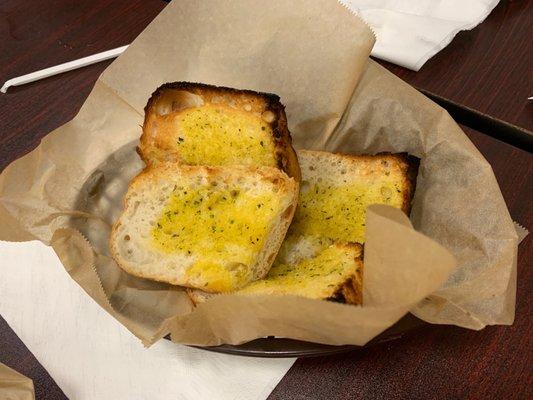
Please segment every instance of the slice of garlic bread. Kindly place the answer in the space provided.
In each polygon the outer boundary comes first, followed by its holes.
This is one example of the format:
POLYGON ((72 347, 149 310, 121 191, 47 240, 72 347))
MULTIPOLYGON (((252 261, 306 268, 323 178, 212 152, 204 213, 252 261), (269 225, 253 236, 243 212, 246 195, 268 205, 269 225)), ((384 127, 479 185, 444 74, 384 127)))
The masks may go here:
MULTIPOLYGON (((251 283, 242 289, 235 292, 235 294, 244 295, 293 295, 315 299, 337 301, 349 304, 362 304, 362 246, 358 244, 335 244, 326 248, 313 257, 301 261, 294 265, 276 263, 265 278, 251 283)), ((188 293, 193 302, 197 304, 205 301, 214 295, 203 291, 189 289, 188 293)))
POLYGON ((141 277, 191 287, 200 288, 209 292, 223 292, 237 289, 252 281, 265 276, 275 258, 293 216, 298 194, 298 184, 277 168, 266 167, 256 168, 242 166, 220 167, 186 166, 175 163, 160 163, 148 167, 132 181, 125 197, 124 211, 112 229, 110 245, 112 255, 120 267, 129 273, 141 277))
POLYGON ((365 243, 365 231, 366 209, 371 204, 384 204, 401 209, 409 216, 412 197, 414 193, 419 159, 402 154, 348 155, 303 150, 298 152, 299 161, 302 169, 302 179, 298 207, 288 233, 275 262, 294 264, 304 259, 313 257, 321 250, 334 243, 365 243))
POLYGON ((175 82, 162 85, 154 92, 145 109, 145 118, 139 148, 140 155, 147 164, 160 161, 175 161, 190 165, 240 165, 277 167, 298 180, 300 175, 297 158, 291 144, 284 107, 277 95, 187 82, 175 82))

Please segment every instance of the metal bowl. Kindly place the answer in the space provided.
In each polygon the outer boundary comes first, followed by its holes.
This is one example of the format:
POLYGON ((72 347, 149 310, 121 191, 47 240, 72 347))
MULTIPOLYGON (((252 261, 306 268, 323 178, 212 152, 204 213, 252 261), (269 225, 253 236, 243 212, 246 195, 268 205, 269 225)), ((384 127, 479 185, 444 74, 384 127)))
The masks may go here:
MULTIPOLYGON (((272 358, 297 357, 308 357, 323 356, 343 353, 361 348, 361 346, 349 345, 338 346, 307 342, 290 339, 269 337, 257 339, 238 345, 200 346, 193 346, 198 348, 210 351, 235 355, 272 358)), ((427 324, 410 314, 408 314, 394 325, 376 337, 364 346, 365 347, 398 339, 403 336, 427 324)))

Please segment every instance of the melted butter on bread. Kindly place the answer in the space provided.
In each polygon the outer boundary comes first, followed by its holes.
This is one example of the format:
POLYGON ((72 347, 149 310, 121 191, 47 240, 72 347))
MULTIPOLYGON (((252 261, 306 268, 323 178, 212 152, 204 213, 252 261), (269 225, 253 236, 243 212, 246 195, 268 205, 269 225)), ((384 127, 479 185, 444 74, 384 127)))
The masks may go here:
POLYGON ((230 165, 234 164, 270 166, 275 167, 277 163, 271 125, 260 115, 235 109, 219 104, 207 104, 201 107, 194 107, 160 117, 155 123, 163 155, 170 153, 175 153, 181 162, 191 165, 230 165))
POLYGON ((176 252, 195 256, 195 260, 185 273, 193 279, 205 281, 205 289, 213 291, 227 291, 242 285, 250 280, 248 268, 263 247, 274 217, 280 212, 280 198, 273 192, 260 193, 262 192, 242 191, 237 187, 219 188, 215 186, 197 188, 189 187, 176 187, 151 232, 153 245, 159 250, 168 254, 176 252))
POLYGON ((267 273, 286 233, 296 207, 298 184, 279 169, 270 167, 223 166, 213 167, 193 166, 159 162, 149 166, 130 183, 125 199, 123 212, 113 227, 110 242, 111 253, 120 267, 129 273, 141 277, 183 286, 199 288, 208 292, 237 290, 250 281, 264 277, 267 273))
POLYGON ((289 231, 290 235, 308 235, 330 239, 335 241, 364 243, 365 235, 365 228, 366 208, 373 204, 386 204, 400 209, 404 203, 402 189, 396 179, 383 176, 375 181, 362 184, 347 184, 343 186, 330 182, 318 183, 308 187, 302 186, 299 205, 296 212, 295 217, 289 231))
POLYGON ((274 264, 266 278, 251 283, 236 293, 240 294, 272 294, 281 295, 288 294, 317 299, 325 299, 334 298, 345 284, 357 273, 362 266, 361 255, 361 247, 357 245, 333 245, 326 248, 314 257, 303 260, 294 265, 284 264, 274 264))

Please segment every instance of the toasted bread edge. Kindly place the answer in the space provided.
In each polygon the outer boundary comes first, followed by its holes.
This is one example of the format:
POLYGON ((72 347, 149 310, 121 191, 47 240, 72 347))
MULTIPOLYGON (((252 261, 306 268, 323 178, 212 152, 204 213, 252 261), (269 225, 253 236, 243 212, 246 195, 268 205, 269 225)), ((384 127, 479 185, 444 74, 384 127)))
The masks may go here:
POLYGON ((166 90, 179 90, 186 91, 201 97, 214 94, 222 96, 228 96, 245 95, 257 98, 263 102, 265 107, 265 111, 271 111, 275 116, 274 120, 268 123, 272 130, 275 143, 275 149, 278 168, 282 170, 299 182, 301 178, 300 170, 297 157, 292 145, 292 140, 288 128, 285 108, 277 95, 270 93, 257 92, 252 90, 242 89, 238 89, 201 83, 187 82, 172 82, 163 84, 154 91, 144 108, 145 114, 143 125, 143 131, 137 151, 140 156, 147 165, 152 162, 143 150, 146 140, 149 135, 146 127, 148 118, 156 101, 163 95, 166 90))

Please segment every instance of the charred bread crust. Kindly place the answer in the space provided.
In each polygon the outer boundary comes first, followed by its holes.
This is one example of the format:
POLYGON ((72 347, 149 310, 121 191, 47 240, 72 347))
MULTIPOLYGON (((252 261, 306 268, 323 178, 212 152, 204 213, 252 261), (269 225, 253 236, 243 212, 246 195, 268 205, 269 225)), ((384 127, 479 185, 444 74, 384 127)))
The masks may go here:
POLYGON ((194 82, 179 81, 173 82, 166 83, 160 86, 154 91, 145 108, 145 114, 150 109, 157 98, 161 93, 168 89, 181 90, 193 93, 193 94, 202 95, 209 92, 216 94, 224 94, 241 95, 243 94, 259 98, 263 100, 266 100, 267 104, 279 103, 280 99, 278 95, 264 92, 258 92, 246 89, 239 89, 194 82))
POLYGON ((260 109, 261 113, 270 112, 274 115, 272 121, 266 121, 270 126, 272 130, 272 135, 275 142, 275 149, 278 168, 282 170, 297 181, 301 181, 301 175, 296 153, 292 146, 292 140, 288 128, 284 105, 280 101, 279 96, 271 93, 266 93, 243 89, 238 89, 191 82, 170 82, 162 85, 153 92, 144 109, 145 115, 143 126, 143 133, 141 137, 141 145, 136 150, 146 164, 150 164, 150 160, 145 157, 142 150, 144 140, 148 135, 146 130, 148 119, 157 101, 168 91, 173 90, 177 90, 191 93, 209 101, 217 97, 224 96, 239 98, 244 98, 256 100, 261 105, 260 109))

